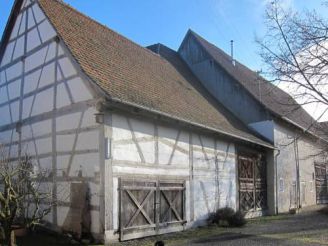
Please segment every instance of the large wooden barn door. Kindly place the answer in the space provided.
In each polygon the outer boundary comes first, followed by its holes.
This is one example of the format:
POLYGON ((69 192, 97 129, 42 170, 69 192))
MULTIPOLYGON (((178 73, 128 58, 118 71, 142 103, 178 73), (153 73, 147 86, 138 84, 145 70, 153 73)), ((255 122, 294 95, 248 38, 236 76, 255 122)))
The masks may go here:
POLYGON ((317 204, 321 204, 328 203, 328 169, 326 164, 320 163, 315 163, 315 174, 316 194, 316 198, 317 204))
POLYGON ((142 237, 182 230, 185 222, 184 202, 185 200, 185 183, 183 182, 146 181, 120 180, 120 237, 121 241, 142 237))
POLYGON ((243 154, 238 156, 238 165, 239 187, 239 200, 240 210, 247 212, 252 211, 261 210, 267 207, 267 200, 266 177, 266 166, 265 159, 260 155, 247 155, 243 154))

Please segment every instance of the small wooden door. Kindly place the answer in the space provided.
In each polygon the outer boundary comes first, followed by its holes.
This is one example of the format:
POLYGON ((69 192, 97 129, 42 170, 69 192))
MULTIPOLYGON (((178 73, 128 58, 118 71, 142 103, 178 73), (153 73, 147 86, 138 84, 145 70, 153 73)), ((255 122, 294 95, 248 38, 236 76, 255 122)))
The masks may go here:
POLYGON ((256 155, 238 154, 238 165, 239 187, 239 200, 240 210, 247 212, 252 211, 261 210, 267 207, 266 170, 266 163, 264 157, 261 155, 256 155))
POLYGON ((315 174, 316 194, 316 200, 317 204, 323 204, 328 203, 328 171, 327 164, 323 163, 315 163, 315 174))
POLYGON ((126 240, 159 234, 182 230, 185 222, 185 182, 151 181, 120 180, 120 240, 126 240))

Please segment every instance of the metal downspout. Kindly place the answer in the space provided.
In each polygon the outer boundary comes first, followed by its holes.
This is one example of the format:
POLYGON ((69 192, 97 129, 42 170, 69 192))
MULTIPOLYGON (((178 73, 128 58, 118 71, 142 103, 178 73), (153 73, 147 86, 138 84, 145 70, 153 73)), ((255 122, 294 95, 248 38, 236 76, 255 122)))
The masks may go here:
POLYGON ((301 196, 300 191, 300 176, 299 163, 299 159, 298 144, 298 140, 299 139, 295 138, 294 146, 295 150, 295 154, 296 168, 297 184, 297 209, 299 210, 301 207, 300 194, 301 196))
POLYGON ((279 156, 281 152, 280 149, 277 149, 278 152, 276 153, 274 157, 275 167, 275 213, 278 214, 278 160, 277 162, 278 156, 279 156))
POLYGON ((295 159, 296 177, 296 209, 299 210, 300 208, 300 181, 299 164, 299 160, 298 145, 297 138, 294 138, 294 151, 295 159))

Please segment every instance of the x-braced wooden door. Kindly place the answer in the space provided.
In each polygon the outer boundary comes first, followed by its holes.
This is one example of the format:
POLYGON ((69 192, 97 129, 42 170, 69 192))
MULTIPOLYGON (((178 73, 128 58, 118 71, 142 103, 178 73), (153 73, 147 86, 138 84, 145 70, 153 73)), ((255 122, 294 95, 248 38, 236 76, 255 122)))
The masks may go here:
POLYGON ((328 203, 328 171, 327 164, 323 163, 315 163, 315 176, 316 194, 316 198, 317 204, 321 204, 328 203))
POLYGON ((120 179, 120 240, 126 240, 182 230, 185 222, 185 182, 156 181, 126 180, 120 179))
POLYGON ((239 200, 240 210, 247 212, 265 209, 267 206, 267 198, 266 175, 266 165, 265 158, 261 155, 253 155, 240 154, 238 157, 238 162, 239 196, 239 200))

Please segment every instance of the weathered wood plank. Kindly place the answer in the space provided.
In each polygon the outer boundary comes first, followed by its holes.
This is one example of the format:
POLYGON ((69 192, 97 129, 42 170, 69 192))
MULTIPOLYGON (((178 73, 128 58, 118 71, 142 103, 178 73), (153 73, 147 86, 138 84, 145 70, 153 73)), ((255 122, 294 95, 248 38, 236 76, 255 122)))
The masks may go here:
POLYGON ((120 238, 122 240, 136 238, 140 235, 151 235, 160 234, 164 231, 172 230, 177 227, 182 228, 177 225, 183 225, 186 221, 184 220, 185 216, 184 202, 185 184, 184 180, 177 181, 173 180, 139 180, 134 178, 130 180, 121 180, 120 185, 120 238), (146 220, 143 223, 139 215, 146 220), (135 210, 131 210, 131 206, 138 209, 135 210), (171 216, 171 210, 174 216, 171 216), (123 195, 127 193, 127 197, 123 195), (140 220, 136 220, 137 216, 140 220), (154 217, 154 221, 150 219, 154 217))
POLYGON ((130 227, 136 218, 139 214, 140 212, 148 222, 150 225, 154 224, 152 220, 150 219, 148 215, 143 208, 146 203, 150 197, 154 192, 153 190, 150 190, 141 204, 140 204, 131 192, 132 191, 126 190, 125 190, 129 196, 130 198, 134 203, 134 204, 138 209, 135 213, 131 218, 130 220, 125 227, 126 228, 130 227))

